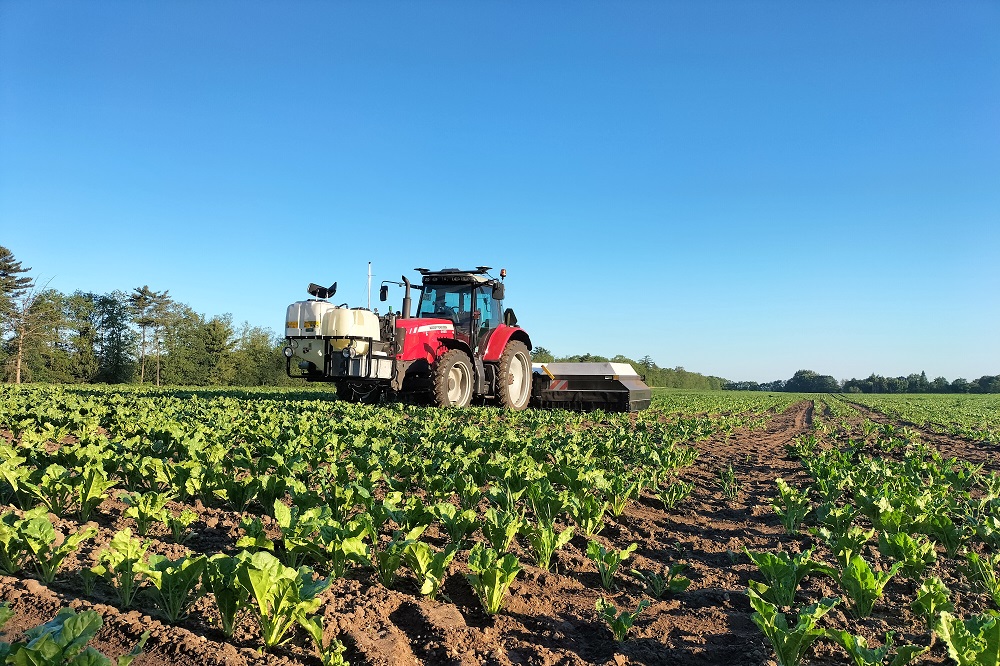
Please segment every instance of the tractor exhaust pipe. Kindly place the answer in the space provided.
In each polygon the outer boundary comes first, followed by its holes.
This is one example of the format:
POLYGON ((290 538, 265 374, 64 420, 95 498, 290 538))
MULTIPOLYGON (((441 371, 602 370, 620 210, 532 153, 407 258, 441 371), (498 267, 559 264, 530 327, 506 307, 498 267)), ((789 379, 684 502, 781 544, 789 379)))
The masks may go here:
POLYGON ((405 287, 404 297, 402 303, 402 310, 400 314, 400 318, 405 319, 410 318, 411 302, 411 282, 404 276, 401 277, 405 287))

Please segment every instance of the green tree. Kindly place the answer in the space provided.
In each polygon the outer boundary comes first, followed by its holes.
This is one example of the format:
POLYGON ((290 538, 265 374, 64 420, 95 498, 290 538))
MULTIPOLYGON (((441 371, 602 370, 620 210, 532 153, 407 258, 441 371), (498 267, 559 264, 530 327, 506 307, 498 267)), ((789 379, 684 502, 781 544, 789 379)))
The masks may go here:
POLYGON ((67 326, 66 339, 67 347, 70 357, 70 373, 75 381, 88 383, 95 381, 99 368, 97 344, 97 319, 96 302, 98 297, 94 294, 77 291, 65 299, 65 311, 67 326))
POLYGON ((124 383, 130 381, 134 373, 135 365, 132 351, 135 347, 135 334, 131 327, 131 312, 127 295, 119 290, 96 297, 94 313, 97 321, 98 358, 99 364, 97 380, 109 383, 124 383))
POLYGON ((6 247, 0 245, 0 320, 6 318, 14 304, 14 300, 34 286, 34 280, 24 274, 32 269, 23 267, 21 262, 15 259, 13 253, 6 247))
POLYGON ((791 392, 800 392, 817 393, 836 392, 840 391, 840 386, 838 381, 830 375, 822 375, 810 370, 798 370, 785 384, 784 390, 791 392))
POLYGON ((531 354, 533 363, 549 363, 554 361, 555 359, 551 351, 545 347, 537 346, 532 349, 531 354))
POLYGON ((208 364, 208 383, 212 385, 232 385, 236 370, 233 361, 232 353, 235 346, 235 335, 230 314, 213 317, 202 325, 202 332, 208 364))
POLYGON ((72 361, 68 344, 69 324, 66 317, 66 297, 59 291, 49 288, 38 295, 33 308, 43 320, 38 328, 38 332, 25 342, 22 370, 22 381, 54 383, 67 383, 75 381, 71 370, 72 361))
POLYGON ((39 348, 45 344, 44 338, 52 336, 51 329, 47 325, 59 315, 57 301, 47 290, 40 290, 33 285, 28 288, 19 290, 17 296, 10 298, 7 313, 4 320, 6 329, 13 334, 6 344, 8 353, 7 372, 8 379, 19 385, 25 376, 26 362, 26 353, 29 358, 33 350, 41 352, 39 348))
POLYGON ((251 327, 245 322, 238 335, 232 357, 234 372, 232 383, 243 386, 279 385, 292 383, 285 373, 285 360, 281 352, 281 340, 277 338, 268 330, 260 327, 251 327))
POLYGON ((146 360, 152 340, 147 340, 147 333, 152 331, 155 337, 156 327, 160 324, 158 316, 161 304, 168 299, 168 291, 156 292, 150 289, 147 284, 133 289, 133 293, 128 296, 134 323, 140 328, 139 358, 140 384, 144 383, 146 360))

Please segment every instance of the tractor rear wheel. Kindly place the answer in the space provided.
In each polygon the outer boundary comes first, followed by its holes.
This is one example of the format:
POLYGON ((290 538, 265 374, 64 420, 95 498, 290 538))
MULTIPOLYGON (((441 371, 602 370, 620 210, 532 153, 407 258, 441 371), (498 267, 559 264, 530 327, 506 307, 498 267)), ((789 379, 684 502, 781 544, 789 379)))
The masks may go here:
POLYGON ((471 359, 464 351, 457 349, 451 349, 439 358, 432 368, 432 394, 434 405, 441 407, 465 407, 471 402, 473 384, 473 372, 471 359))
POLYGON ((497 378, 497 394, 501 406, 513 410, 524 410, 528 405, 531 393, 531 376, 532 372, 530 355, 527 346, 522 342, 514 340, 509 342, 500 357, 497 378))

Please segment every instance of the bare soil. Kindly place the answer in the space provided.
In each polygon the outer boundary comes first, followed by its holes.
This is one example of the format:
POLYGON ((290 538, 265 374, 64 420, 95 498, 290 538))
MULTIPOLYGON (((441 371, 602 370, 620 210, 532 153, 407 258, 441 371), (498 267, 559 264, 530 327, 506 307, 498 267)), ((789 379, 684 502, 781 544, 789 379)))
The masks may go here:
MULTIPOLYGON (((770 505, 776 493, 774 479, 780 476, 794 486, 809 481, 800 465, 786 454, 785 444, 809 430, 814 405, 804 401, 773 417, 764 431, 741 431, 695 444, 701 456, 679 476, 696 484, 692 495, 676 509, 667 512, 653 495, 644 495, 619 518, 609 516, 600 540, 619 549, 634 541, 639 547, 617 577, 618 591, 603 591, 596 568, 585 556, 586 540, 579 536, 555 555, 556 572, 546 572, 527 563, 533 561, 523 543, 512 547, 525 567, 513 585, 504 612, 493 618, 487 617, 462 573, 465 564, 454 562, 437 601, 420 598, 414 581, 403 577, 392 590, 379 585, 372 571, 353 569, 324 594, 326 637, 340 637, 348 645, 347 658, 354 665, 456 664, 541 665, 614 664, 676 665, 721 664, 756 666, 770 663, 774 654, 751 618, 746 582, 759 574, 742 549, 799 551, 813 544, 808 537, 787 535, 770 505), (595 610, 595 601, 604 595, 619 608, 634 609, 645 594, 627 569, 658 569, 675 562, 687 563, 692 584, 685 592, 656 601, 643 613, 626 642, 617 644, 595 610), (740 489, 735 500, 724 496, 718 473, 732 465, 740 489)), ((0 599, 8 601, 16 614, 6 627, 8 641, 25 629, 50 620, 61 607, 98 610, 106 622, 93 645, 111 657, 129 651, 144 630, 152 632, 143 655, 134 662, 135 666, 271 665, 316 665, 320 662, 301 631, 270 653, 260 653, 255 622, 247 616, 229 641, 220 631, 212 602, 202 598, 190 616, 178 626, 167 625, 145 610, 120 610, 106 588, 85 599, 76 570, 90 566, 116 530, 129 525, 121 501, 109 498, 98 511, 98 535, 65 564, 63 574, 49 587, 29 578, 0 577, 0 599)), ((848 629, 880 645, 887 630, 896 631, 898 643, 929 641, 921 622, 908 610, 916 587, 901 578, 892 581, 871 619, 855 620, 838 607, 828 615, 823 624, 848 629)), ((197 506, 202 519, 194 525, 196 533, 184 548, 168 542, 162 532, 153 531, 150 550, 177 557, 188 549, 203 552, 234 551, 241 515, 197 506)), ((994 465, 984 445, 925 432, 926 437, 946 455, 994 465)), ((833 582, 823 578, 807 578, 799 595, 804 604, 839 593, 833 582)), ((848 658, 837 647, 818 645, 810 663, 845 664, 848 658)), ((955 593, 960 611, 983 612, 980 599, 955 593)), ((923 663, 947 664, 945 650, 938 643, 923 663)), ((933 571, 956 591, 962 584, 948 578, 940 562, 933 571)), ((81 526, 62 520, 64 532, 81 526)))

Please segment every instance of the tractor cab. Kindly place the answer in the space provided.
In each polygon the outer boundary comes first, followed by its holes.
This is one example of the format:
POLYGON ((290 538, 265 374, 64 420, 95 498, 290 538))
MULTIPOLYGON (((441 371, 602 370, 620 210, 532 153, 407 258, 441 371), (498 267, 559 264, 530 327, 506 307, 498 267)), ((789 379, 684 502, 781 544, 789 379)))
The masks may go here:
POLYGON ((485 275, 489 267, 479 267, 474 271, 461 271, 457 269, 444 269, 440 271, 417 270, 424 276, 415 319, 442 319, 453 323, 455 337, 468 345, 474 352, 486 344, 492 332, 496 330, 501 322, 503 287, 502 283, 485 275))

